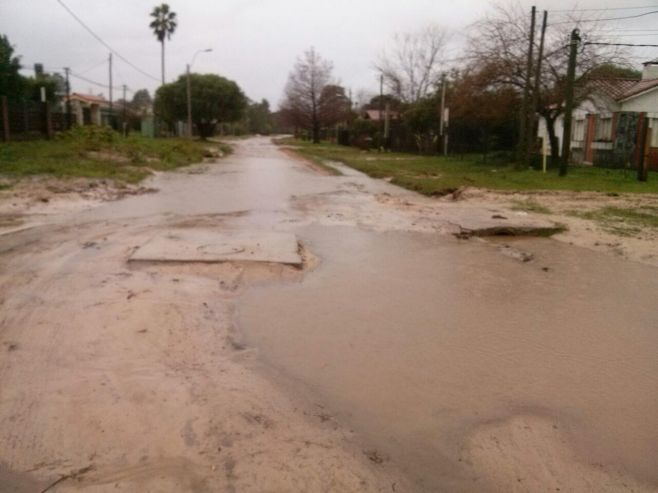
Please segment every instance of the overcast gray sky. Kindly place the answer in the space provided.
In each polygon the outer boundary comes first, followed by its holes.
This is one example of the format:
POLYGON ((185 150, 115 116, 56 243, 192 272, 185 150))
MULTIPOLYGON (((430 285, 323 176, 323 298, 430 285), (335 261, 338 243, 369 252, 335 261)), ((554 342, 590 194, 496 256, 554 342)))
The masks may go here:
MULTIPOLYGON (((483 15, 493 4, 488 0, 169 0, 169 5, 179 16, 179 26, 167 48, 167 80, 171 81, 183 72, 197 49, 213 48, 214 52, 199 54, 193 71, 218 73, 236 81, 251 99, 267 98, 275 107, 280 100, 287 76, 297 57, 311 46, 334 63, 334 75, 343 85, 354 90, 377 90, 376 75, 371 65, 394 33, 417 29, 431 22, 453 29, 456 50, 467 26, 483 15)), ((7 34, 26 67, 41 61, 49 72, 68 65, 74 73, 107 85, 107 49, 82 28, 56 0, 0 0, 0 33, 7 34)), ((113 48, 144 71, 160 79, 160 47, 148 26, 149 13, 160 0, 63 0, 70 8, 113 48)), ((658 13, 638 18, 606 22, 606 28, 630 30, 616 33, 618 41, 658 45, 658 13), (639 29, 654 29, 640 33, 639 29)), ((528 10, 533 3, 540 9, 593 8, 622 8, 642 6, 658 6, 658 0, 583 0, 577 3, 565 0, 521 1, 528 10)), ((159 84, 119 60, 115 60, 114 85, 126 84, 131 89, 148 88, 152 93, 159 84)), ((593 11, 593 17, 615 17, 635 15, 652 9, 593 11)), ((71 80, 76 91, 108 94, 106 89, 75 78, 71 80)), ((637 61, 658 58, 658 48, 635 49, 637 61)), ((558 18, 561 13, 550 13, 549 20, 558 18)))

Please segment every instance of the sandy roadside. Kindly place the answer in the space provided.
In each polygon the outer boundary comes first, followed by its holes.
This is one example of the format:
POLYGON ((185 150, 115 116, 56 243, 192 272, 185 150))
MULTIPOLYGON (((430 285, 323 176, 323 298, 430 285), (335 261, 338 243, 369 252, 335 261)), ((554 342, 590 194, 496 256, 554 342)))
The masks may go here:
MULTIPOLYGON (((233 324, 233 304, 243 288, 254 283, 286 279, 293 281, 303 273, 291 267, 226 264, 211 266, 177 266, 125 265, 126 253, 154 232, 154 225, 144 221, 134 225, 112 223, 42 228, 21 232, 25 246, 0 255, 0 301, 2 305, 0 377, 2 384, 0 415, 0 443, 6 444, 0 456, 0 485, 13 491, 67 491, 395 491, 410 490, 392 465, 378 463, 377 456, 360 449, 355 434, 340 427, 319 405, 284 394, 257 372, 257 353, 242 346, 233 324)), ((222 217, 200 217, 195 220, 221 227, 222 217)), ((193 227, 198 223, 176 220, 165 227, 193 227)))
MULTIPOLYGON (((641 227, 623 220, 613 221, 604 221, 583 217, 606 208, 630 209, 640 212, 650 209, 654 211, 658 210, 658 194, 623 194, 615 195, 593 192, 503 192, 474 189, 466 189, 458 200, 485 207, 503 207, 537 217, 542 217, 566 226, 565 232, 553 236, 556 240, 602 252, 630 260, 658 266, 658 227, 641 227), (538 206, 546 211, 539 213, 531 211, 538 206)), ((445 198, 441 201, 451 201, 445 198)))

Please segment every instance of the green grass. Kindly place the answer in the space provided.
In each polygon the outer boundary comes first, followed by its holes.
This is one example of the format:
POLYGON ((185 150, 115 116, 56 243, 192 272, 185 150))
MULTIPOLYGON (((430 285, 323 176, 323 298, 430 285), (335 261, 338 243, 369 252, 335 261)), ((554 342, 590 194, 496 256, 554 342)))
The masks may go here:
POLYGON ((549 208, 532 199, 528 199, 526 200, 513 200, 511 210, 530 212, 542 214, 551 214, 552 212, 549 208))
POLYGON ((650 228, 658 228, 658 207, 645 207, 641 209, 633 209, 608 206, 592 211, 571 211, 570 214, 575 216, 594 221, 600 224, 604 230, 622 236, 633 236, 641 233, 643 229, 650 228))
POLYGON ((634 171, 578 166, 571 166, 567 177, 559 177, 557 171, 551 170, 546 174, 532 169, 518 170, 514 169, 511 164, 494 165, 489 163, 483 163, 480 156, 467 156, 463 159, 438 156, 422 156, 400 153, 380 153, 376 151, 362 151, 355 148, 322 143, 318 144, 292 139, 277 139, 278 144, 292 146, 296 152, 308 159, 338 161, 363 172, 374 178, 390 178, 393 183, 427 195, 443 195, 465 186, 477 187, 499 190, 551 190, 596 191, 612 193, 658 193, 658 174, 651 173, 648 182, 638 182, 634 171))
POLYGON ((104 178, 130 183, 138 182, 150 174, 152 169, 166 171, 202 161, 205 148, 210 147, 220 147, 225 154, 231 150, 229 145, 172 138, 164 139, 153 139, 135 135, 124 138, 108 129, 100 129, 96 127, 79 127, 53 140, 41 140, 21 142, 12 142, 0 144, 0 175, 14 179, 34 175, 50 175, 61 178, 72 177, 104 178))

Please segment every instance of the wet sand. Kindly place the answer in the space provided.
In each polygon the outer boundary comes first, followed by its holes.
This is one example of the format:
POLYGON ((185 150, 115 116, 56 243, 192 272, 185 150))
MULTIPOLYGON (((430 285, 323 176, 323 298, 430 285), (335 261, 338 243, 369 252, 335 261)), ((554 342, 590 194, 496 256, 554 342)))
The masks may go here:
POLYGON ((240 322, 249 344, 258 348, 263 358, 322 399, 338 420, 359 431, 376 452, 402 466, 422 491, 629 491, 658 489, 658 311, 654 303, 658 285, 658 270, 549 240, 521 240, 514 244, 536 255, 530 264, 502 256, 494 246, 417 233, 374 233, 351 228, 311 227, 300 236, 321 260, 321 266, 299 283, 253 289, 240 302, 240 322))

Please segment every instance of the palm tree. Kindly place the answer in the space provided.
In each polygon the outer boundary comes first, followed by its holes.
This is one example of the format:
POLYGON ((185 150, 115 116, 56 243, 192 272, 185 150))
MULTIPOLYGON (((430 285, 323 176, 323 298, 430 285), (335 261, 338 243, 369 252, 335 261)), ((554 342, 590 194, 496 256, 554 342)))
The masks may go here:
POLYGON ((170 39, 177 26, 176 13, 171 11, 168 4, 164 3, 154 8, 150 15, 153 19, 150 25, 156 37, 161 44, 162 84, 165 84, 165 38, 170 39))

